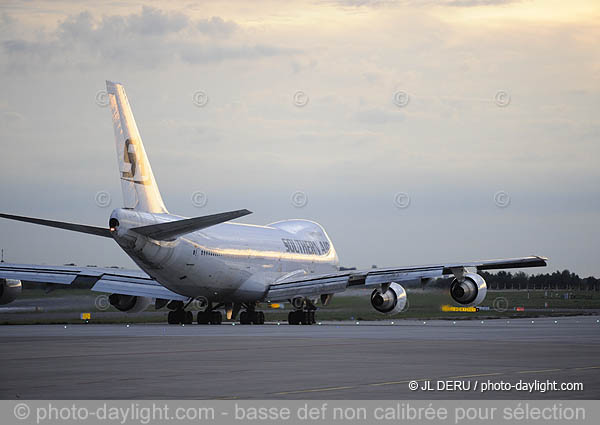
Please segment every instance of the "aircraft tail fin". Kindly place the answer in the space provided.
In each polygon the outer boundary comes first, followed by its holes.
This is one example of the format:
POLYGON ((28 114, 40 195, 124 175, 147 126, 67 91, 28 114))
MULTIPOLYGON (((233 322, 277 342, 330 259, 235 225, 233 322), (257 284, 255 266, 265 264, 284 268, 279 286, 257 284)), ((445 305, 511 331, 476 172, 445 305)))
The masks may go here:
POLYGON ((142 211, 157 213, 168 213, 164 204, 150 166, 124 87, 119 83, 106 81, 107 91, 112 117, 116 142, 116 148, 123 195, 124 207, 142 211))

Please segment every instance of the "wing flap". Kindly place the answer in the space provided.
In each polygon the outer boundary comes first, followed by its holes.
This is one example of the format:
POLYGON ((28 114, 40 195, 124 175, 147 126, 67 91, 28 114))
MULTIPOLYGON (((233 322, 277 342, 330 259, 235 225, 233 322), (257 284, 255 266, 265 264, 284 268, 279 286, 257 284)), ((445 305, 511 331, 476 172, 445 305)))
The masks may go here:
POLYGON ((419 281, 423 279, 439 277, 443 276, 443 271, 441 267, 430 270, 402 271, 396 272, 376 273, 378 272, 368 273, 365 279, 365 285, 366 287, 377 285, 384 283, 394 282, 398 283, 405 282, 419 281))
POLYGON ((106 276, 99 280, 91 289, 92 291, 108 293, 117 293, 127 295, 142 296, 152 298, 159 298, 164 299, 185 301, 190 298, 177 294, 169 290, 165 287, 153 281, 140 280, 119 278, 114 276, 106 276))
POLYGON ((325 293, 335 293, 345 291, 348 285, 349 276, 336 276, 332 277, 321 277, 296 281, 275 284, 270 286, 265 297, 266 301, 279 301, 301 296, 307 297, 319 295, 325 293))

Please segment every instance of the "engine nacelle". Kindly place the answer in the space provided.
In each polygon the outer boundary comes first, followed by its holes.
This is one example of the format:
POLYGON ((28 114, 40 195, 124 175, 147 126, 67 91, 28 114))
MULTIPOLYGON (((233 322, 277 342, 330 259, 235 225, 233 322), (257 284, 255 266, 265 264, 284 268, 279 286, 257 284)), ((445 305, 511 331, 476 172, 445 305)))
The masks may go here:
POLYGON ((109 301, 112 306, 121 311, 129 313, 136 313, 144 311, 153 301, 152 298, 136 296, 119 294, 111 294, 109 297, 109 301))
POLYGON ((405 289, 399 284, 392 282, 384 293, 380 289, 375 289, 371 295, 371 303, 374 309, 382 313, 393 315, 399 313, 404 310, 407 302, 407 297, 405 289))
POLYGON ((465 273, 462 282, 455 278, 450 285, 450 294, 453 300, 461 305, 470 306, 479 305, 485 298, 487 291, 487 286, 483 277, 475 273, 465 273))
POLYGON ((20 280, 12 279, 0 279, 0 305, 8 304, 15 300, 21 293, 22 289, 22 284, 20 280))

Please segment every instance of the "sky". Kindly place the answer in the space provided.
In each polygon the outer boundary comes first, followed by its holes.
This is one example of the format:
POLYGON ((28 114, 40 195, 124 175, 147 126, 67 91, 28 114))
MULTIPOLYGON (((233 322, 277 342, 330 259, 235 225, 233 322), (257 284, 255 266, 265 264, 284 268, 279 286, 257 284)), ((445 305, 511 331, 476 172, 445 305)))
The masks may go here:
MULTIPOLYGON (((600 134, 600 4, 596 1, 425 0, 381 1, 360 0, 229 2, 136 2, 4 1, 0 7, 0 144, 0 195, 2 212, 105 226, 112 209, 122 206, 112 124, 103 91, 107 79, 124 84, 164 201, 170 212, 192 217, 246 207, 254 213, 239 221, 262 225, 285 218, 306 218, 322 223, 334 243, 342 265, 359 267, 412 265, 534 255, 549 256, 549 267, 535 272, 569 269, 583 276, 600 276, 600 174, 598 165, 600 134)), ((135 266, 112 240, 4 220, 0 222, 0 243, 6 261, 25 263, 135 266)))

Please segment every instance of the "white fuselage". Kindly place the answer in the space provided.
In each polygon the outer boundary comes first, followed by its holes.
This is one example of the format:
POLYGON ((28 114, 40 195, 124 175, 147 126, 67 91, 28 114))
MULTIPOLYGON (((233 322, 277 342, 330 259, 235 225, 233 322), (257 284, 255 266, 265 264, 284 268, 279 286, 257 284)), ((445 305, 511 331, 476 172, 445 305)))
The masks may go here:
POLYGON ((148 213, 129 209, 115 209, 110 218, 118 220, 118 226, 113 233, 113 237, 138 266, 165 287, 179 294, 191 297, 202 297, 215 302, 251 302, 263 300, 270 284, 291 273, 326 273, 338 270, 338 257, 331 241, 322 226, 309 220, 285 220, 264 226, 227 222, 185 235, 172 241, 157 241, 133 232, 130 228, 180 220, 184 217, 167 214, 148 213))

